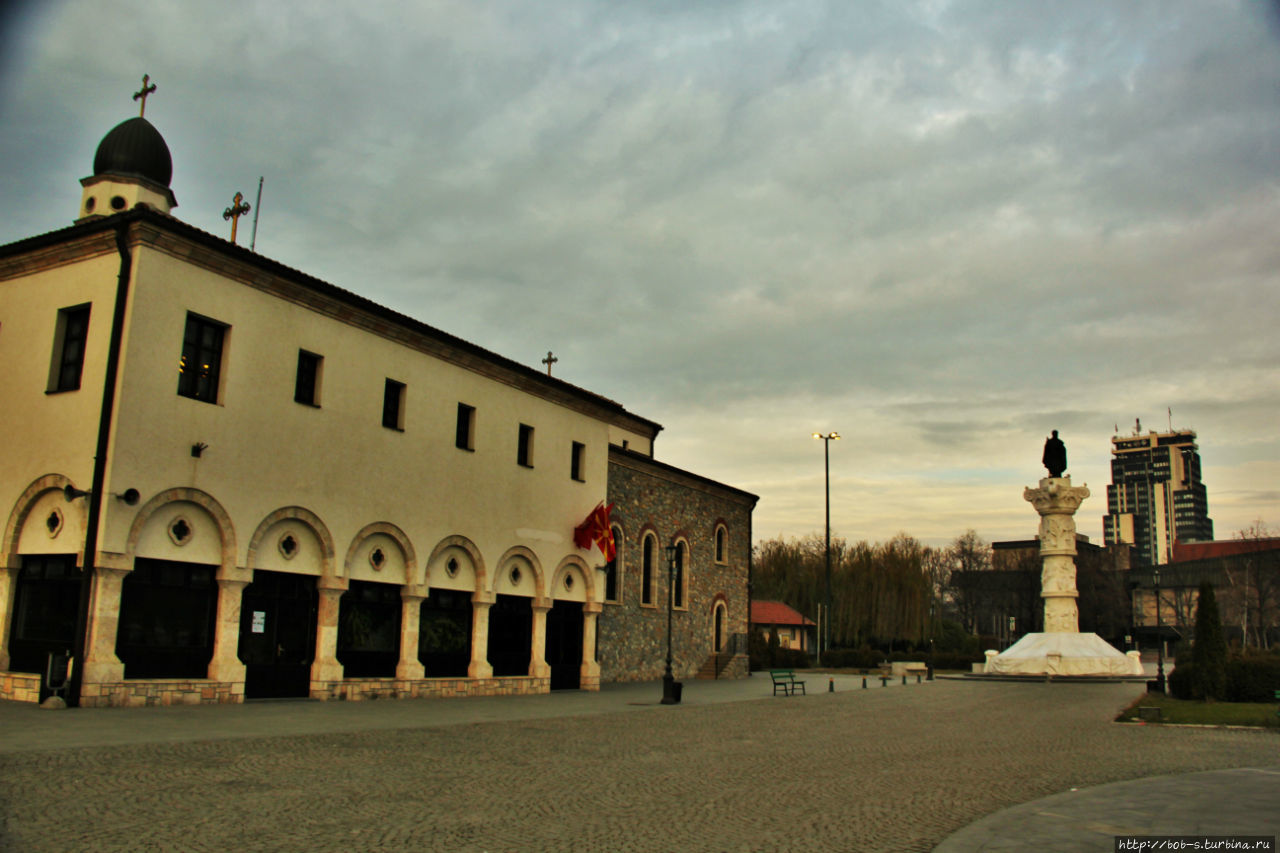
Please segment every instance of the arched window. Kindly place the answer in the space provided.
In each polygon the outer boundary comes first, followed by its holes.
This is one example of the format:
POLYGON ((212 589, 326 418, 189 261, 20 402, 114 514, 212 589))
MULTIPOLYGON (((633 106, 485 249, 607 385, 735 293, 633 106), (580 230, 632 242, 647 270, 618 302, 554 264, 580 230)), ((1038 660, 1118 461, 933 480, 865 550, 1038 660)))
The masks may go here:
POLYGON ((654 588, 656 539, 651 532, 644 535, 642 550, 641 605, 654 606, 654 588))
POLYGON ((713 609, 713 653, 720 654, 726 650, 726 625, 727 609, 725 601, 717 601, 713 609))
POLYGON ((722 523, 716 526, 714 539, 715 543, 715 555, 714 559, 717 564, 727 564, 728 560, 727 551, 728 546, 727 541, 727 527, 722 523))
POLYGON ((612 603, 618 603, 621 597, 624 542, 623 533, 620 527, 612 524, 611 529, 615 544, 615 558, 607 563, 605 567, 605 580, 604 601, 612 603))
POLYGON ((673 588, 673 608, 678 609, 688 609, 688 582, 690 549, 687 541, 681 539, 676 542, 675 565, 674 577, 672 582, 673 588))

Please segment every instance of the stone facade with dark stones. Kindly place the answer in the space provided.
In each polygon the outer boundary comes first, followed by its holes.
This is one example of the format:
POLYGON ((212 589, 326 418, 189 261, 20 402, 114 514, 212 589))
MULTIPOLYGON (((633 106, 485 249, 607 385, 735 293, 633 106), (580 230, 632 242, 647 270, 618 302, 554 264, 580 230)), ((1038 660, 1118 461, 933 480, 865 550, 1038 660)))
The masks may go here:
POLYGON ((722 656, 721 678, 747 676, 746 637, 748 626, 752 528, 752 513, 758 496, 654 460, 650 456, 614 446, 610 447, 608 498, 614 505, 611 517, 617 540, 618 593, 616 602, 605 601, 599 621, 598 659, 603 682, 649 680, 664 675, 667 644, 668 563, 665 548, 681 540, 689 547, 685 606, 672 610, 672 668, 677 679, 694 677, 718 650, 722 656), (646 536, 653 536, 653 593, 651 604, 642 603, 643 543, 646 536), (722 559, 716 560, 716 529, 723 528, 724 544, 722 559), (721 609, 721 648, 715 650, 716 610, 721 609))

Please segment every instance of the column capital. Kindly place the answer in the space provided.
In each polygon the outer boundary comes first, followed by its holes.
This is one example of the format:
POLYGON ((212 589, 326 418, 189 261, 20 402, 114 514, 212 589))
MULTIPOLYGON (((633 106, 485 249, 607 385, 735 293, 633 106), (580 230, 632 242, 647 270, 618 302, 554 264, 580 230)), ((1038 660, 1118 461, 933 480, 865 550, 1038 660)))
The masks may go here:
POLYGON ((1024 499, 1032 504, 1040 515, 1073 515, 1079 508, 1082 502, 1091 495, 1086 483, 1078 488, 1071 485, 1070 477, 1045 478, 1040 481, 1038 488, 1024 487, 1024 499))

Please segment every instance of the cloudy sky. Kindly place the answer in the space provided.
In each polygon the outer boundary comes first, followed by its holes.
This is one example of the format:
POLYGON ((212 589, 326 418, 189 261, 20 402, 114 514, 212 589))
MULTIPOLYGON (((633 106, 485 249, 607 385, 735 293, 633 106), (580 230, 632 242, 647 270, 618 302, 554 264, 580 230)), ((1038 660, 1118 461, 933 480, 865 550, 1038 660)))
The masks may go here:
POLYGON ((822 530, 823 448, 812 432, 838 430, 830 461, 833 532, 851 539, 885 540, 901 530, 938 545, 971 528, 990 540, 1033 536, 1037 519, 1021 492, 1044 474, 1038 459, 1048 431, 1062 431, 1074 480, 1093 489, 1078 518, 1080 531, 1100 542, 1112 435, 1169 426, 1197 429, 1215 531, 1221 539, 1258 519, 1280 527, 1280 17, 1276 4, 1243 0, 1168 2, 602 2, 594 0, 308 3, 49 0, 0 12, 0 243, 70 225, 99 139, 138 108, 131 98, 145 72, 160 86, 146 110, 173 152, 177 217, 228 237, 221 214, 237 190, 252 199, 265 176, 256 250, 534 367, 553 349, 556 374, 663 424, 658 457, 758 494, 756 538, 822 530))

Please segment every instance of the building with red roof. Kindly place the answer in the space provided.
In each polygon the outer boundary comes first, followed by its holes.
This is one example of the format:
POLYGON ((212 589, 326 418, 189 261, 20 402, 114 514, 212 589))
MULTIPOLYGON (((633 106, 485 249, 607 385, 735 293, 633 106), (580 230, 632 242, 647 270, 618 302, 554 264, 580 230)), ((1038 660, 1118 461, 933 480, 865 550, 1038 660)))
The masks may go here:
POLYGON ((777 633, 780 647, 811 651, 816 645, 816 623, 783 602, 764 600, 752 600, 750 622, 752 631, 760 630, 766 637, 771 633, 777 633))

